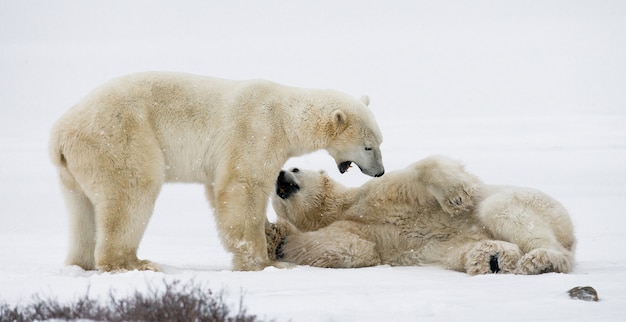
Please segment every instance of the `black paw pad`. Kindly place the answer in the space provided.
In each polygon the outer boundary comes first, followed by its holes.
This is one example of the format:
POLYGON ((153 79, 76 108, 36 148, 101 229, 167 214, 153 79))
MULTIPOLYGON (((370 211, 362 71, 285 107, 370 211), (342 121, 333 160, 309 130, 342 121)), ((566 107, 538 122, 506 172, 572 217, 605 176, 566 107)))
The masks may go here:
POLYGON ((493 273, 497 273, 501 270, 499 267, 497 254, 495 255, 491 255, 490 258, 489 263, 491 272, 493 273))

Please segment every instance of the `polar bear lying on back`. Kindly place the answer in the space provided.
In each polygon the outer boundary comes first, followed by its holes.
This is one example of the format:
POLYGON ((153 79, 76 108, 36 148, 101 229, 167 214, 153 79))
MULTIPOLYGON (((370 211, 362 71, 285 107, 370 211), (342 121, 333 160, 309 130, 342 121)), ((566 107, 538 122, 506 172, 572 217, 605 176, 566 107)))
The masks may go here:
POLYGON ((389 173, 381 178, 376 178, 357 188, 347 188, 329 178, 325 173, 294 168, 289 171, 281 171, 277 181, 273 204, 278 217, 277 224, 271 224, 266 228, 270 256, 297 264, 323 267, 342 268, 381 265, 434 265, 471 274, 497 273, 538 274, 548 272, 570 272, 573 266, 575 240, 572 223, 566 211, 559 202, 539 191, 525 188, 486 185, 474 176, 465 172, 461 164, 443 157, 430 157, 414 164, 403 170, 389 173))
POLYGON ((287 159, 321 149, 327 150, 344 173, 353 161, 366 175, 379 176, 384 173, 380 151, 382 136, 372 114, 367 108, 368 98, 357 99, 337 91, 296 88, 261 80, 235 81, 181 73, 149 72, 125 76, 114 80, 95 90, 62 116, 51 131, 50 155, 60 175, 61 187, 70 215, 70 248, 66 264, 107 271, 158 269, 158 265, 137 258, 137 250, 161 187, 166 181, 205 184, 207 197, 214 209, 218 228, 224 245, 233 255, 233 268, 237 270, 258 270, 272 264, 268 258, 264 233, 266 204, 274 186, 273 174, 278 173, 287 159))

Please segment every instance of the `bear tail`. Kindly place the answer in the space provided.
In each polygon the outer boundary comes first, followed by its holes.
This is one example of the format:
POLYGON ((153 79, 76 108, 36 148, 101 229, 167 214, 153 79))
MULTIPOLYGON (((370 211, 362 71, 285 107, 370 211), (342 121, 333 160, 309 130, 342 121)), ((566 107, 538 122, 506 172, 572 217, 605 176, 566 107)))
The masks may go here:
POLYGON ((49 144, 49 152, 52 163, 56 166, 60 168, 65 168, 67 164, 67 161, 63 152, 64 150, 64 145, 62 142, 60 132, 56 125, 51 132, 49 144))

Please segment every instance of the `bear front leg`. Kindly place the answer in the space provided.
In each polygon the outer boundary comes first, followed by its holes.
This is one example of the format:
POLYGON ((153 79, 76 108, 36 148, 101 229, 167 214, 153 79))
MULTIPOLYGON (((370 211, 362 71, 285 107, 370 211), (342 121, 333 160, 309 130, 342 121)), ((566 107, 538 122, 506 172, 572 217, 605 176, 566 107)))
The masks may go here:
POLYGON ((353 268, 375 266, 381 264, 381 259, 374 242, 365 239, 352 231, 360 230, 360 224, 347 221, 338 221, 328 226, 318 230, 304 233, 296 232, 286 237, 282 247, 283 259, 288 262, 300 265, 307 265, 316 267, 331 268, 353 268))
POLYGON ((268 256, 270 260, 274 261, 278 261, 282 260, 284 256, 282 248, 283 248, 286 238, 290 235, 298 232, 297 228, 288 222, 284 220, 280 220, 276 223, 271 223, 267 220, 265 226, 265 231, 267 246, 268 256))
POLYGON ((478 187, 482 184, 478 178, 466 172, 460 163, 443 157, 430 157, 417 163, 416 168, 418 172, 418 183, 426 192, 427 196, 423 196, 422 199, 427 200, 434 197, 445 212, 451 215, 455 215, 467 213, 474 209, 476 202, 475 200, 478 187))
POLYGON ((233 269, 240 271, 256 271, 275 264, 268 257, 265 231, 267 198, 271 189, 255 184, 250 184, 243 182, 236 182, 217 190, 214 207, 217 224, 221 239, 227 250, 233 253, 233 269))

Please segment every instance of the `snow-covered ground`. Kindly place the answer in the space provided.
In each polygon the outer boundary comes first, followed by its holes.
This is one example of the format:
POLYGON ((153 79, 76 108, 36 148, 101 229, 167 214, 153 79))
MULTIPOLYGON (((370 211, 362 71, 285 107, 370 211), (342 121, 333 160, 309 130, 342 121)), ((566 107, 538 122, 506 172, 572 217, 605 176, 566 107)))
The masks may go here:
MULTIPOLYGON (((91 294, 106 294, 111 287, 121 293, 165 280, 195 280, 224 291, 227 299, 236 305, 242 293, 247 310, 262 317, 298 321, 465 320, 533 320, 572 321, 622 320, 626 314, 626 223, 622 204, 626 193, 626 1, 319 1, 304 3, 273 0, 213 2, 199 1, 0 1, 0 301, 27 303, 35 292, 68 300, 85 293, 89 285, 91 294), (47 153, 48 132, 54 120, 91 89, 114 76, 142 70, 176 70, 236 79, 264 78, 295 86, 333 88, 357 95, 368 94, 386 140, 382 147, 386 171, 396 170, 430 154, 444 154, 461 160, 485 182, 532 186, 557 197, 570 211, 578 236, 577 263, 574 273, 531 276, 497 275, 473 276, 431 267, 380 267, 340 270, 299 267, 287 270, 267 269, 261 272, 230 272, 230 255, 222 249, 202 187, 194 185, 166 185, 162 192, 138 255, 162 264, 165 272, 96 273, 63 266, 67 243, 66 214, 47 153), (590 285, 599 292, 600 302, 572 301, 565 292, 572 287, 590 285)), ((337 180, 355 186, 369 179, 355 169, 340 176, 328 154, 321 152, 288 161, 287 165, 326 170, 337 180)))

